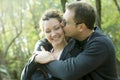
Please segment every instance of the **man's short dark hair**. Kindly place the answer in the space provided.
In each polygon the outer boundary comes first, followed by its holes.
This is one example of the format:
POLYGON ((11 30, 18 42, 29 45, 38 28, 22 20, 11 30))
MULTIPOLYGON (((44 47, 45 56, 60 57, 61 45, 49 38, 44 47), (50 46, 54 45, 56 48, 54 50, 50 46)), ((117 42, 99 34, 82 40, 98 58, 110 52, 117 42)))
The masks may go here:
POLYGON ((85 24, 89 29, 93 29, 94 27, 95 20, 96 18, 96 14, 94 8, 89 4, 85 2, 77 1, 78 2, 74 2, 67 5, 67 9, 72 10, 73 10, 75 14, 74 15, 74 19, 75 23, 79 23, 77 24, 81 23, 85 23, 85 24))

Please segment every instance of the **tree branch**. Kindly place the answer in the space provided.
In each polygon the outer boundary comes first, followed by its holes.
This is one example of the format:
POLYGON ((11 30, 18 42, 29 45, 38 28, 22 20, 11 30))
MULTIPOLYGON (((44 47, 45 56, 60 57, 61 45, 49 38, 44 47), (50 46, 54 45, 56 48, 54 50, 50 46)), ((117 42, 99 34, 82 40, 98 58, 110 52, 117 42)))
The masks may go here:
POLYGON ((117 8, 119 13, 120 13, 120 7, 117 1, 118 0, 113 0, 117 8))
POLYGON ((61 4, 63 9, 63 12, 65 12, 65 5, 67 1, 68 0, 61 0, 61 4))
POLYGON ((97 14, 96 24, 101 28, 101 0, 96 0, 96 4, 97 14))

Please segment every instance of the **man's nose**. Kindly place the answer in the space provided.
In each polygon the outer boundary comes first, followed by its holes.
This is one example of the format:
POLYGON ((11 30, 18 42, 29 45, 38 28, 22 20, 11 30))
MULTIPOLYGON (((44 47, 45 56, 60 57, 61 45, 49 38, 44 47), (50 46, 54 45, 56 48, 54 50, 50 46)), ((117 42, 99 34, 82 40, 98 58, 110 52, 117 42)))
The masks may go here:
POLYGON ((63 22, 60 23, 60 24, 63 29, 65 27, 63 22))

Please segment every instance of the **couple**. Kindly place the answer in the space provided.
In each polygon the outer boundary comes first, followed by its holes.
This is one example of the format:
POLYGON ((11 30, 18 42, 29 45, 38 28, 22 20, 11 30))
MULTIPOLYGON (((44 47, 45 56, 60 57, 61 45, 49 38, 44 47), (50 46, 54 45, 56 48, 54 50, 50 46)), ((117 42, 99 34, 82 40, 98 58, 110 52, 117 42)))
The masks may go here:
POLYGON ((96 17, 94 9, 91 5, 87 4, 89 3, 78 1, 80 2, 74 2, 67 5, 67 7, 62 19, 58 12, 56 11, 47 11, 43 16, 41 19, 40 23, 43 30, 47 39, 47 41, 45 38, 45 41, 40 41, 39 45, 38 47, 42 50, 38 51, 35 51, 35 53, 30 59, 28 63, 25 67, 23 71, 21 76, 21 80, 118 80, 117 76, 116 65, 115 49, 111 41, 102 33, 98 27, 94 27, 95 19, 96 17), (38 79, 34 77, 38 75, 42 78, 38 79), (67 38, 70 37, 70 39, 67 38))

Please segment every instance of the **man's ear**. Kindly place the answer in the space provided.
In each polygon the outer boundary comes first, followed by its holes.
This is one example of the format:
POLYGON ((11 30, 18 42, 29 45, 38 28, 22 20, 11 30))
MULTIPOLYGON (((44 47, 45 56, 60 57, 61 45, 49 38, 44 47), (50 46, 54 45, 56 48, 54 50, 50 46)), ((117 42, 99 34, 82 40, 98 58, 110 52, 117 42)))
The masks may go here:
POLYGON ((78 24, 78 29, 80 32, 85 30, 86 26, 84 23, 80 23, 82 24, 78 24))
POLYGON ((80 32, 83 31, 83 23, 80 24, 79 25, 78 23, 77 28, 80 32))

